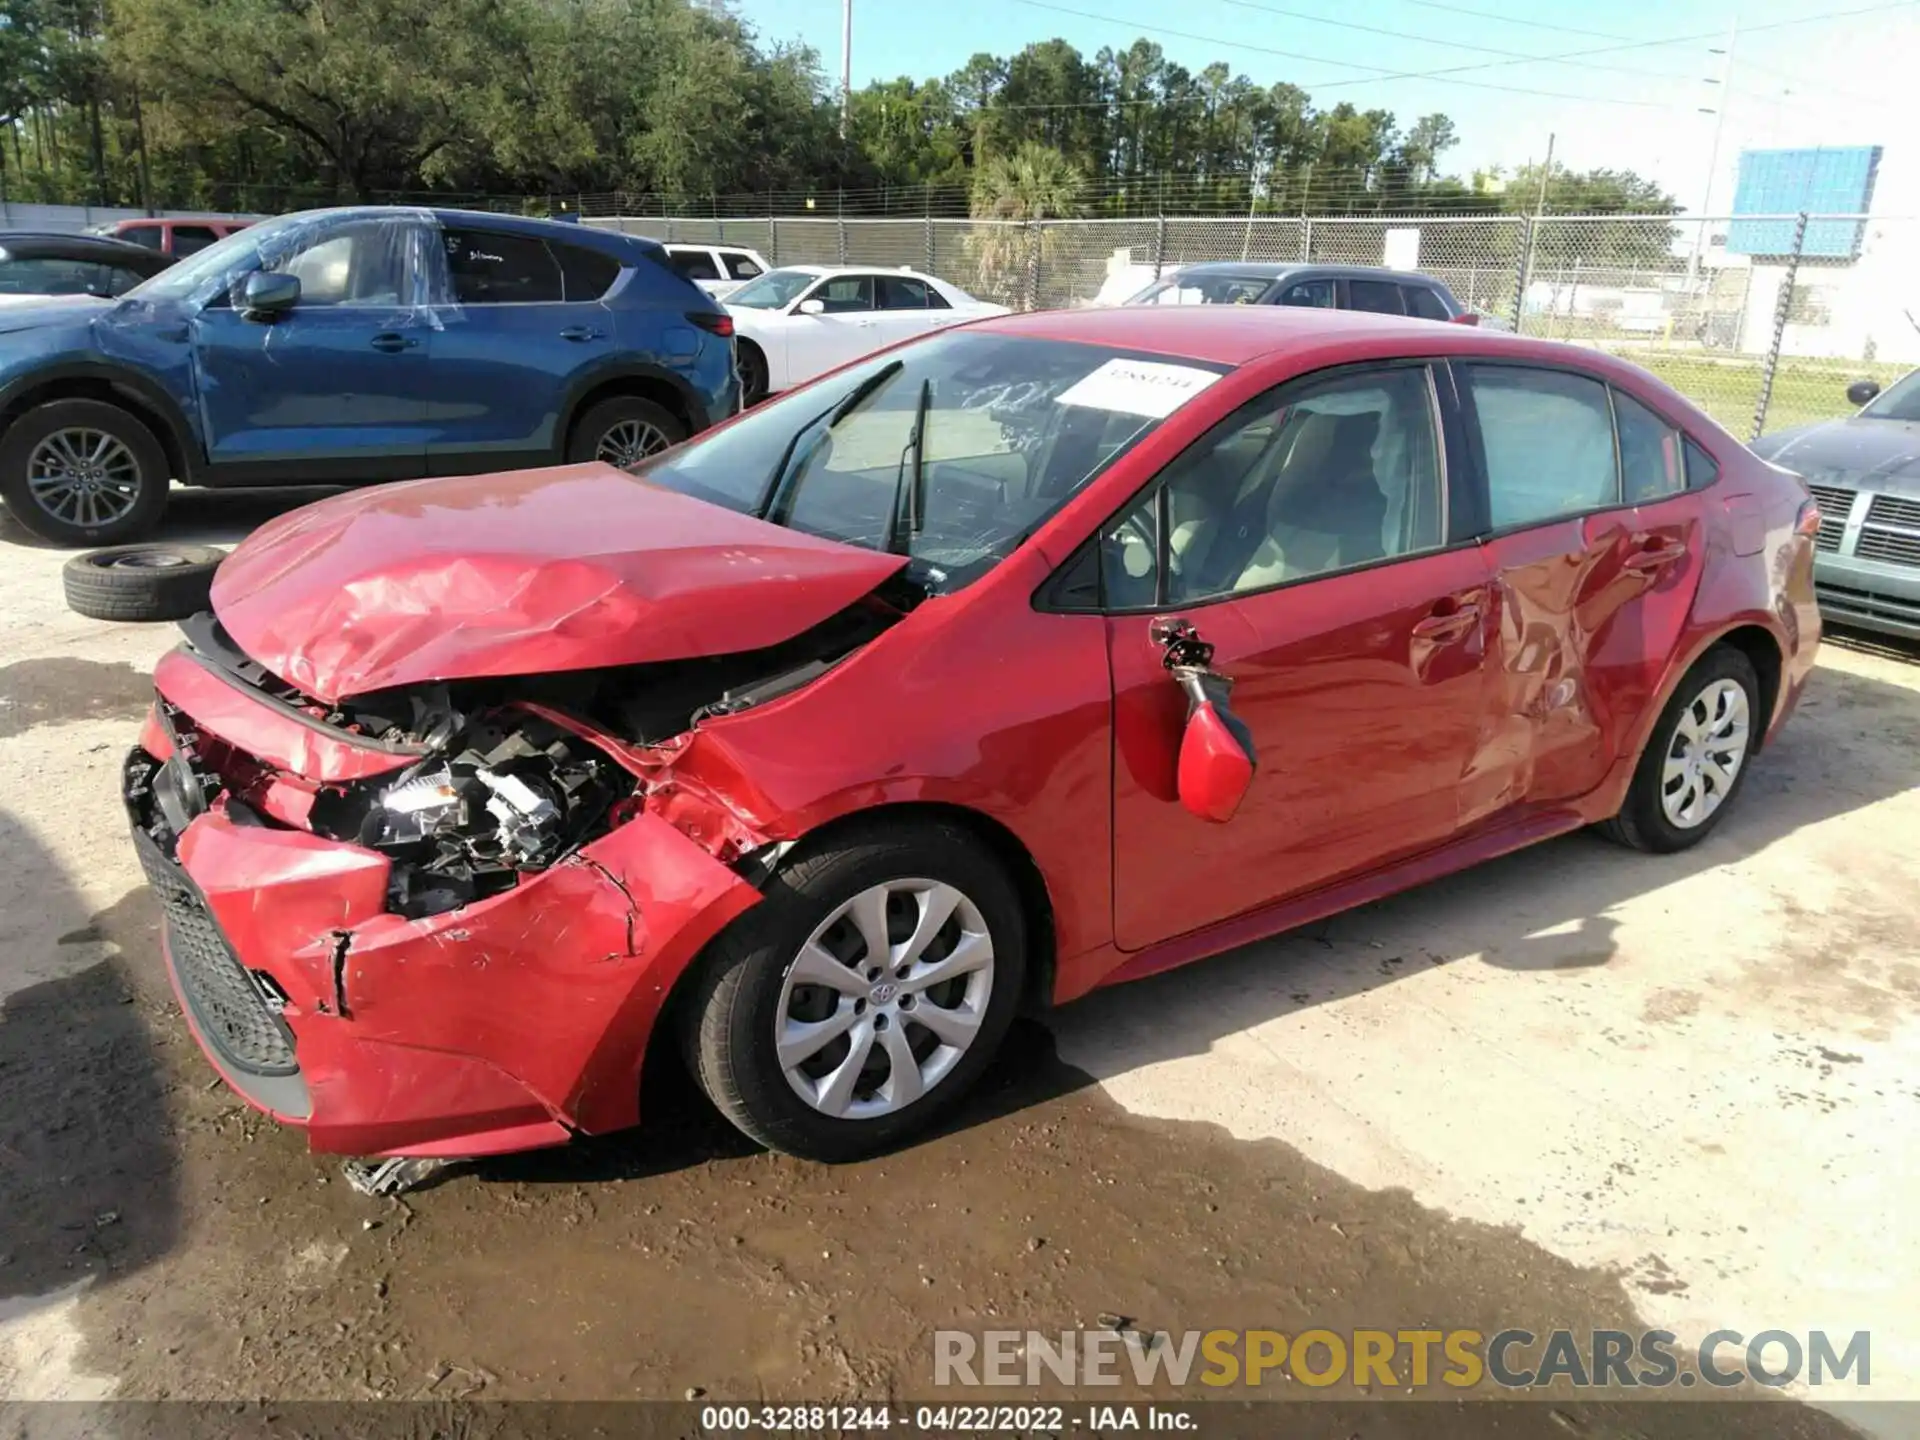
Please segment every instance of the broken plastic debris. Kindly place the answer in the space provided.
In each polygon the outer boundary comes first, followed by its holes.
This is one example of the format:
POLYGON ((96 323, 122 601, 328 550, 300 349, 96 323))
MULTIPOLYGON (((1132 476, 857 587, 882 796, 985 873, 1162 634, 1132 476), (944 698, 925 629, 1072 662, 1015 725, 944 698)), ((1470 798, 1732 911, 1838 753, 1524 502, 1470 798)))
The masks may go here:
POLYGON ((395 1195, 417 1186, 420 1182, 453 1162, 446 1159, 430 1157, 396 1157, 381 1161, 349 1160, 343 1166, 343 1172, 352 1188, 363 1195, 376 1196, 395 1195))

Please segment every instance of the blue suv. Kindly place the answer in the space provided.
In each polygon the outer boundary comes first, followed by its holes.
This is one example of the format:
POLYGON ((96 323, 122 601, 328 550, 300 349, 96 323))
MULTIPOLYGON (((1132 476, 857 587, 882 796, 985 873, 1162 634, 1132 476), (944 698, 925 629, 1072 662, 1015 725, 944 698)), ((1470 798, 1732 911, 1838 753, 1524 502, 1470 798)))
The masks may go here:
POLYGON ((601 459, 624 468, 734 413, 739 405, 731 320, 723 308, 675 272, 657 243, 572 224, 457 211, 372 207, 303 212, 248 227, 154 277, 116 301, 65 300, 0 308, 0 498, 21 523, 44 538, 71 545, 110 545, 147 533, 165 509, 170 479, 204 487, 363 483, 601 459))

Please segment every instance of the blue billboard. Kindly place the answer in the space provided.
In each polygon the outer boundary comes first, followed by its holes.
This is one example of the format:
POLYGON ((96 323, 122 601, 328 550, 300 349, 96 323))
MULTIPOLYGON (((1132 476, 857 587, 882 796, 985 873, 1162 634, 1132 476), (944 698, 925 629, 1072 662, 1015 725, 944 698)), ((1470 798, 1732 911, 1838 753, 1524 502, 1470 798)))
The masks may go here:
MULTIPOLYGON (((1729 253, 1766 257, 1788 255, 1793 249, 1794 219, 1739 219, 1743 216, 1864 215, 1870 208, 1882 151, 1880 146, 1742 151, 1740 155, 1736 191, 1726 247, 1729 253)), ((1809 220, 1802 252, 1803 256, 1849 260, 1858 258, 1864 231, 1863 220, 1809 220)))

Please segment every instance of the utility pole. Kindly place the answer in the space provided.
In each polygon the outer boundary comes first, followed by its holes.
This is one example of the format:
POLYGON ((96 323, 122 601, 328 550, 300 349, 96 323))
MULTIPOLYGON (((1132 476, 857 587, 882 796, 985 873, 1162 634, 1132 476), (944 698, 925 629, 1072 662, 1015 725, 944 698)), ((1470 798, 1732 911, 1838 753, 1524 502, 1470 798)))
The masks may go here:
MULTIPOLYGON (((1700 267, 1731 91, 1738 31, 1737 12, 1730 25, 1727 43, 1724 49, 1710 49, 1709 53, 1719 53, 1722 57, 1721 73, 1717 80, 1709 79, 1706 83, 1718 86, 1717 104, 1711 111, 1715 116, 1708 169, 1702 196, 1700 220, 1696 228, 1696 239, 1690 259, 1687 292, 1693 294, 1700 267)), ((1699 107, 1705 113, 1708 107, 1699 107)))
POLYGON ((1545 209, 1557 135, 1550 132, 1545 161, 1541 169, 1534 214, 1526 218, 1524 225, 1524 239, 1516 284, 1512 321, 1515 333, 1521 333, 1524 319, 1526 294, 1534 266, 1538 231, 1545 209))
POLYGON ((851 54, 853 23, 853 0, 843 0, 841 99, 841 139, 846 139, 849 132, 851 95, 851 54))

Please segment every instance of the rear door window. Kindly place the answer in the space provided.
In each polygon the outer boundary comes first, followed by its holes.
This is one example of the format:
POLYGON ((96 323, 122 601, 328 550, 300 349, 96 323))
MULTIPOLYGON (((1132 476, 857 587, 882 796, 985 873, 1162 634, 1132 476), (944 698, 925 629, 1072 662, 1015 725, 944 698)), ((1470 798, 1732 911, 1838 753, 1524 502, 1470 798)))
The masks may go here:
POLYGON ((1499 531, 1587 513, 1619 503, 1619 484, 1613 420, 1607 386, 1597 380, 1564 372, 1520 366, 1458 365, 1471 397, 1486 467, 1491 528, 1499 531))
POLYGON ((1399 315, 1405 313, 1400 286, 1390 282, 1367 280, 1351 280, 1349 284, 1350 308, 1354 310, 1399 315))
POLYGON ((1426 286, 1409 284, 1403 287, 1408 313, 1416 317, 1437 321, 1450 321, 1453 314, 1437 292, 1426 286))
POLYGON ((114 237, 157 251, 163 250, 164 229, 157 224, 132 226, 118 231, 114 237))
POLYGON ((909 277, 897 277, 889 276, 880 278, 878 303, 876 308, 887 310, 913 309, 922 310, 928 308, 928 287, 923 281, 909 277))
POLYGON ((749 256, 742 252, 730 251, 722 253, 730 279, 743 280, 756 278, 764 272, 762 267, 749 256))
POLYGON ((443 231, 448 268, 455 301, 460 304, 559 303, 566 297, 561 267, 541 239, 498 232, 467 229, 443 231))

